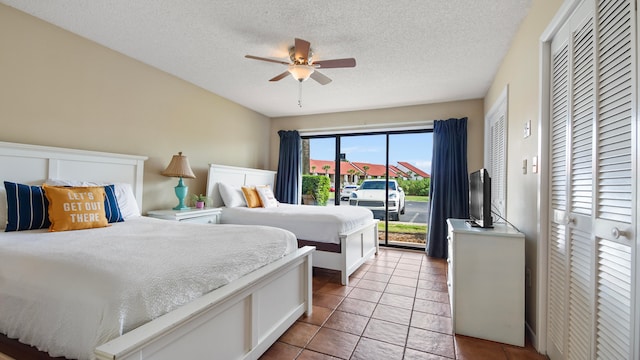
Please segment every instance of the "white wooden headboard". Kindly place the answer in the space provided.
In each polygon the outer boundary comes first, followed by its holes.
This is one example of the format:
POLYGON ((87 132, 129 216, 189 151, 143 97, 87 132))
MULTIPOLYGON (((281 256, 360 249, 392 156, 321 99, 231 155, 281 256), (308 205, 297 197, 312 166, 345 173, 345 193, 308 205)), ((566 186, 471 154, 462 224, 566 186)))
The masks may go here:
POLYGON ((4 142, 0 142, 0 187, 3 181, 10 181, 33 185, 43 184, 48 179, 60 179, 99 182, 128 183, 132 185, 139 208, 142 209, 143 177, 145 156, 119 154, 53 147, 4 142))
POLYGON ((224 183, 235 187, 261 185, 268 185, 274 190, 275 177, 276 173, 275 171, 230 166, 222 165, 210 164, 207 181, 207 196, 212 199, 212 207, 219 207, 224 205, 218 189, 218 183, 224 183))

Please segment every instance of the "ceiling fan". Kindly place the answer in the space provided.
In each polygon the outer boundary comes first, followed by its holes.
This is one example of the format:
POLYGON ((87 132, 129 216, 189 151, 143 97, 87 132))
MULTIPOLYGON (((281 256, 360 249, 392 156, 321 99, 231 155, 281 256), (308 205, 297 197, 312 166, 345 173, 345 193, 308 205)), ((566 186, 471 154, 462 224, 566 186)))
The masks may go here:
POLYGON ((293 78, 301 83, 310 77, 322 85, 326 85, 332 81, 330 78, 317 71, 317 69, 339 68, 355 67, 356 63, 355 58, 348 58, 328 60, 313 61, 312 58, 313 53, 309 42, 303 39, 295 38, 295 45, 289 48, 289 55, 291 62, 284 61, 249 55, 245 55, 246 58, 288 65, 288 70, 272 78, 268 81, 278 81, 286 77, 291 74, 293 78))

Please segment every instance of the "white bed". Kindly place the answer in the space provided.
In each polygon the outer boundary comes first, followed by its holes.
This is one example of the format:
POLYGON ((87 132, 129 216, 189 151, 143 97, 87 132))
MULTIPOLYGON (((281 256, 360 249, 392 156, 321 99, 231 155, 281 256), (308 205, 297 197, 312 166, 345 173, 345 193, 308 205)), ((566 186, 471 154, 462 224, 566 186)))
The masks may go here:
POLYGON ((207 185, 207 196, 211 198, 213 207, 222 207, 221 222, 232 224, 255 224, 279 227, 293 232, 298 239, 300 245, 311 245, 316 247, 313 257, 313 266, 340 271, 342 285, 348 285, 349 276, 354 272, 366 261, 378 253, 379 248, 377 223, 368 209, 353 207, 331 207, 282 204, 275 208, 256 208, 238 207, 226 208, 220 195, 219 184, 223 183, 236 188, 243 186, 268 185, 274 189, 275 171, 210 164, 207 185))
MULTIPOLYGON (((44 230, 31 230, 0 234, 0 332, 47 349, 55 356, 62 355, 70 358, 133 359, 219 358, 224 359, 257 359, 302 313, 311 313, 311 255, 313 248, 296 249, 295 236, 289 232, 271 228, 221 225, 188 224, 138 217, 105 228, 51 233, 44 230), (223 273, 223 258, 236 267, 235 272, 223 273), (244 254, 246 263, 238 263, 238 253, 244 254), (242 252, 231 252, 233 247, 243 245, 242 252), (245 251, 247 245, 258 251, 245 251), (152 274, 146 273, 141 269, 152 269, 152 274), (265 235, 273 241, 264 241, 265 235)), ((99 182, 122 182, 132 184, 140 206, 144 157, 83 151, 0 142, 0 179, 29 184, 41 184, 48 178, 80 179, 99 182)))
POLYGON ((287 204, 280 204, 276 207, 269 208, 225 207, 222 212, 221 223, 228 224, 259 225, 272 226, 286 229, 294 233, 300 239, 331 244, 340 244, 341 238, 340 234, 348 233, 370 224, 373 220, 371 211, 365 208, 355 207, 334 207, 306 206, 287 204))

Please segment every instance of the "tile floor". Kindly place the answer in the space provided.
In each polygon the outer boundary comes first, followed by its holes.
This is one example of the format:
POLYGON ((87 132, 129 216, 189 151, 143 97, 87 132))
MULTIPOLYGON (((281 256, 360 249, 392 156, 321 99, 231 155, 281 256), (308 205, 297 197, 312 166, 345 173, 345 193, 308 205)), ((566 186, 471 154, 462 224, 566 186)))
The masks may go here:
POLYGON ((309 317, 302 317, 262 356, 260 360, 310 360, 338 359, 365 360, 421 359, 432 360, 459 359, 489 360, 543 360, 548 358, 537 353, 529 343, 524 348, 453 334, 446 284, 446 264, 445 260, 428 258, 423 252, 384 248, 376 258, 366 263, 350 277, 349 287, 341 286, 338 272, 315 269, 313 280, 313 314, 309 317))

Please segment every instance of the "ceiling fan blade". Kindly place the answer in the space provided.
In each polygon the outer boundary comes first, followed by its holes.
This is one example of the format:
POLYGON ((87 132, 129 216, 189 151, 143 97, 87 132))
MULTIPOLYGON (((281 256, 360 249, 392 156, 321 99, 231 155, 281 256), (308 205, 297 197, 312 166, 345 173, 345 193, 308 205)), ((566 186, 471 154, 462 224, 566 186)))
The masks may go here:
POLYGON ((270 62, 282 64, 287 65, 291 64, 290 63, 285 61, 277 60, 261 57, 259 57, 251 55, 245 55, 246 58, 257 60, 270 62))
POLYGON ((286 71, 282 73, 269 80, 273 82, 278 81, 284 78, 290 74, 289 71, 286 71))
POLYGON ((302 39, 296 38, 295 39, 295 59, 300 62, 304 64, 307 59, 308 61, 310 47, 310 43, 307 41, 302 39), (304 59, 305 60, 300 60, 300 59, 304 59))
POLYGON ((322 85, 324 85, 329 84, 332 80, 328 77, 321 73, 317 71, 315 71, 309 76, 313 79, 322 85))
POLYGON ((319 65, 319 68, 335 68, 356 67, 356 60, 353 58, 345 58, 343 59, 326 60, 314 61, 313 63, 314 67, 319 65))

